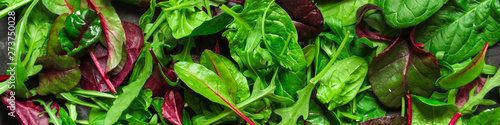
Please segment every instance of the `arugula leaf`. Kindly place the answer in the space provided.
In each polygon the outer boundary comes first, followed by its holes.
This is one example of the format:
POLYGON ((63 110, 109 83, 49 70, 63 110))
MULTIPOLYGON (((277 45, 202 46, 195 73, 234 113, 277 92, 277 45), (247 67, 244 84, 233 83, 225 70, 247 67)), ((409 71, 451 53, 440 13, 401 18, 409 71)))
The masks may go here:
POLYGON ((193 30, 197 27, 198 27, 204 22, 212 18, 205 13, 205 12, 195 9, 195 7, 200 8, 203 4, 204 3, 200 0, 169 0, 171 1, 166 1, 158 3, 158 6, 162 7, 164 13, 169 16, 166 17, 166 20, 172 30, 172 34, 174 38, 179 39, 187 36, 190 35, 193 30))
POLYGON ((88 8, 83 10, 79 10, 69 15, 66 20, 66 24, 64 28, 60 32, 58 39, 62 48, 68 55, 72 56, 76 54, 81 50, 90 46, 97 42, 100 35, 102 31, 101 27, 101 23, 96 12, 92 11, 88 8))
POLYGON ((190 52, 192 48, 196 46, 193 37, 187 37, 185 38, 184 38, 178 43, 183 45, 183 49, 182 52, 176 55, 171 55, 173 59, 180 61, 193 62, 190 52))
MULTIPOLYGON (((36 103, 32 100, 28 100, 24 101, 16 100, 17 98, 13 96, 8 95, 10 94, 13 95, 14 91, 9 90, 4 94, 0 94, 0 99, 5 106, 8 106, 9 109, 15 107, 14 112, 8 113, 9 116, 11 116, 15 117, 18 121, 24 125, 39 124, 48 124, 49 118, 48 114, 44 113, 44 108, 39 105, 35 104, 36 103), (14 104, 11 103, 16 103, 14 104)), ((57 110, 61 107, 56 103, 52 103, 49 108, 57 110)), ((56 116, 58 115, 56 112, 56 116)), ((43 103, 46 104, 46 102, 43 103)))
POLYGON ((115 75, 121 71, 124 64, 124 60, 126 60, 126 57, 123 57, 124 50, 125 42, 126 37, 120 20, 114 8, 109 1, 105 0, 86 0, 86 4, 81 4, 88 5, 93 10, 97 12, 101 21, 101 27, 103 28, 103 32, 105 36, 107 45, 108 53, 108 57, 105 70, 106 74, 115 75))
POLYGON ((420 0, 379 0, 378 4, 383 10, 385 18, 389 26, 397 28, 404 28, 416 25, 424 21, 439 10, 448 0, 424 0, 426 1, 420 0))
POLYGON ((62 125, 62 123, 61 119, 58 119, 56 115, 56 114, 60 108, 59 107, 52 109, 52 108, 51 104, 52 106, 53 101, 52 101, 47 104, 43 101, 39 99, 36 99, 32 101, 37 102, 41 105, 42 105, 45 110, 45 111, 41 113, 45 113, 44 112, 48 114, 49 118, 50 118, 48 122, 53 124, 56 125, 62 125))
POLYGON ((375 57, 369 66, 368 73, 368 79, 372 86, 372 89, 374 93, 378 98, 386 107, 393 108, 399 107, 401 104, 401 98, 404 97, 407 92, 426 97, 430 97, 435 88, 434 82, 440 75, 436 57, 431 53, 423 50, 415 46, 408 34, 403 32, 399 38, 388 48, 383 52, 375 56, 375 57))
POLYGON ((104 124, 109 125, 116 123, 122 115, 122 114, 130 105, 135 98, 139 95, 140 91, 152 72, 153 64, 151 63, 146 63, 148 62, 152 62, 153 60, 151 55, 149 51, 143 50, 144 58, 145 56, 144 60, 141 60, 135 64, 134 72, 137 72, 141 74, 134 74, 129 78, 132 79, 128 85, 122 88, 122 92, 118 97, 117 99, 113 101, 113 104, 107 113, 104 122, 104 124))
POLYGON ((309 109, 310 98, 315 85, 313 84, 308 84, 306 87, 296 92, 298 93, 299 99, 292 106, 284 108, 277 109, 276 108, 275 113, 281 116, 282 120, 277 124, 281 125, 285 125, 297 123, 298 118, 302 115, 303 119, 308 119, 309 109))
POLYGON ((458 88, 472 81, 478 77, 481 73, 485 64, 484 58, 485 58, 486 51, 488 47, 488 41, 484 46, 483 50, 474 57, 473 61, 470 62, 464 67, 458 71, 453 73, 446 76, 443 76, 436 81, 436 85, 444 89, 447 89, 458 88))
POLYGON ((75 12, 74 11, 80 10, 80 0, 42 0, 43 4, 53 13, 58 14, 56 15, 61 15, 65 13, 69 13, 68 14, 75 12))
POLYGON ((433 53, 441 51, 445 51, 444 60, 451 64, 463 61, 471 57, 481 51, 481 46, 488 42, 493 45, 500 40, 500 25, 499 21, 500 11, 496 8, 500 8, 500 1, 494 0, 450 0, 437 12, 432 16, 417 26, 415 36, 421 36, 415 38, 415 42, 424 44, 425 48, 424 49, 433 53), (480 18, 469 18, 471 17, 482 17, 480 18))
POLYGON ((366 76, 368 68, 368 64, 363 58, 357 57, 351 57, 340 61, 336 62, 333 66, 328 69, 322 69, 324 70, 328 70, 326 75, 330 77, 322 77, 319 82, 320 83, 316 95, 319 101, 325 104, 328 104, 328 109, 332 110, 337 107, 344 105, 354 99, 360 88, 363 83, 364 79, 366 76))
POLYGON ((498 72, 491 78, 488 78, 484 84, 484 85, 480 91, 479 93, 475 94, 475 92, 478 88, 477 86, 470 90, 469 95, 469 100, 458 110, 463 114, 472 114, 475 110, 476 109, 475 107, 479 105, 490 105, 495 104, 497 103, 493 101, 488 99, 483 99, 488 92, 494 88, 498 86, 500 86, 500 72, 496 71, 498 72))
POLYGON ((412 95, 412 124, 448 124, 451 120, 453 118, 454 114, 458 112, 458 108, 456 105, 448 103, 440 102, 435 100, 431 100, 420 96, 412 95))
POLYGON ((156 4, 157 4, 156 0, 150 0, 150 5, 148 10, 146 10, 146 12, 140 17, 139 21, 138 26, 142 28, 140 29, 145 29, 147 25, 148 24, 153 20, 155 12, 156 4))

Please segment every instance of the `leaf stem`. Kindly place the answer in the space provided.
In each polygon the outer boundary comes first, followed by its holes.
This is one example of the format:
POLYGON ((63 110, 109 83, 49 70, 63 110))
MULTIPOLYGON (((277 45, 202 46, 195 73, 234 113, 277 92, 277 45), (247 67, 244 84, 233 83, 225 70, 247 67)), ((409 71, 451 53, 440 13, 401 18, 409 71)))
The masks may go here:
POLYGON ((408 125, 411 125, 412 119, 412 104, 411 99, 411 95, 408 91, 407 97, 406 95, 407 99, 408 105, 408 125))
POLYGON ((91 103, 85 102, 71 95, 72 94, 67 92, 65 93, 60 93, 59 95, 63 97, 66 100, 70 102, 84 106, 93 108, 102 109, 102 108, 97 105, 91 103))
POLYGON ((452 119, 448 125, 455 125, 456 121, 463 115, 459 112, 457 112, 453 117, 452 119))
POLYGON ((97 97, 110 98, 114 98, 112 99, 119 97, 117 96, 112 94, 106 93, 95 91, 90 90, 86 90, 75 87, 75 89, 72 89, 71 92, 77 94, 89 96, 97 97))
MULTIPOLYGON (((284 47, 283 48, 280 54, 282 56, 285 52, 285 51, 289 45, 291 39, 291 35, 289 34, 287 38, 287 40, 284 47)), ((265 38, 265 37, 264 36, 264 38, 265 38)))
POLYGON ((75 120, 74 122, 78 124, 82 124, 86 125, 90 123, 89 122, 88 120, 75 120))
POLYGON ((266 16, 268 12, 268 11, 273 3, 276 1, 274 0, 272 0, 268 6, 266 8, 264 12, 261 25, 262 25, 261 31, 262 30, 263 41, 266 42, 265 31, 265 22, 266 16))
POLYGON ((0 18, 4 17, 6 15, 11 11, 15 10, 23 6, 32 1, 33 0, 24 0, 22 1, 17 3, 11 6, 9 6, 6 8, 0 11, 0 18))
POLYGON ((211 17, 212 17, 211 8, 208 1, 210 0, 204 0, 205 8, 207 12, 207 14, 211 17))
POLYGON ((117 93, 115 88, 113 84, 111 82, 107 77, 104 72, 104 71, 101 66, 96 57, 93 51, 90 47, 87 47, 87 49, 89 52, 93 61, 102 77, 105 81, 110 90, 113 94, 116 94, 117 93))
POLYGON ((252 29, 248 23, 244 20, 235 12, 226 6, 227 5, 221 4, 223 5, 219 8, 222 10, 227 13, 233 17, 237 20, 243 23, 245 27, 246 28, 251 30, 252 29))
POLYGON ((405 115, 405 109, 406 111, 405 104, 406 106, 405 101, 405 97, 400 97, 402 98, 401 102, 402 100, 401 111, 401 116, 404 117, 405 115))
POLYGON ((147 31, 145 36, 144 37, 145 39, 143 40, 147 41, 148 41, 148 40, 156 29, 158 28, 160 24, 161 24, 165 21, 166 17, 166 13, 165 15, 163 11, 159 14, 159 16, 155 21, 153 24, 153 26, 149 28, 149 30, 147 31))
MULTIPOLYGON (((310 83, 316 84, 326 73, 328 70, 333 64, 336 60, 336 59, 340 54, 340 53, 344 47, 347 42, 347 40, 349 36, 350 35, 346 35, 343 40, 339 47, 339 48, 335 53, 334 55, 329 62, 325 68, 324 66, 324 69, 317 75, 312 79, 311 78, 310 83)), ((347 31, 347 34, 349 34, 349 31, 347 31)), ((318 68, 317 70, 319 70, 318 68)))

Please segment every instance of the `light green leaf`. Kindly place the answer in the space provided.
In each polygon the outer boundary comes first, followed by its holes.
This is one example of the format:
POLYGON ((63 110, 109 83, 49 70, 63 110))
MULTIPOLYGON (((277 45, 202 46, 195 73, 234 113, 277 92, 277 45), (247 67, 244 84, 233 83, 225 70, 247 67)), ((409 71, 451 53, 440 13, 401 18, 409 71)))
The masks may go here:
POLYGON ((417 25, 422 22, 428 18, 440 9, 448 0, 380 0, 377 5, 382 8, 385 16, 386 21, 391 27, 398 28, 404 28, 417 25))
POLYGON ((323 16, 323 17, 327 17, 332 16, 337 19, 341 19, 342 25, 345 26, 351 25, 357 22, 356 16, 356 12, 358 8, 366 4, 376 4, 377 0, 340 0, 336 1, 332 0, 315 0, 316 5, 321 12, 323 16))

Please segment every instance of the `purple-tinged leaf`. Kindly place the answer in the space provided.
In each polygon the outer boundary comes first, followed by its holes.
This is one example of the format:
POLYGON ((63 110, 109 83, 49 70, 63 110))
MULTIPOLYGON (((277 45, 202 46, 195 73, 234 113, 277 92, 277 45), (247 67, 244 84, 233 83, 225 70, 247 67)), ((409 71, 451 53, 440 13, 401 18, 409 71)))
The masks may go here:
POLYGON ((120 65, 123 59, 127 59, 122 54, 124 50, 125 42, 126 38, 124 29, 120 20, 114 8, 111 4, 109 0, 86 0, 88 4, 88 7, 97 12, 99 16, 101 23, 102 28, 106 39, 108 53, 106 66, 105 70, 106 74, 115 75, 119 73, 122 69, 124 65, 120 65))
POLYGON ((87 8, 83 10, 79 10, 74 13, 70 14, 67 18, 65 22, 65 27, 61 29, 61 30, 57 39, 60 43, 61 48, 69 55, 72 56, 78 53, 82 50, 92 45, 97 42, 100 35, 102 31, 100 21, 97 13, 87 8))
POLYGON ((80 9, 80 0, 42 0, 43 4, 47 7, 47 9, 53 13, 58 14, 56 15, 61 15, 65 13, 72 13, 80 9))
POLYGON ((79 67, 75 58, 68 56, 51 56, 49 57, 41 57, 37 58, 35 64, 39 64, 43 66, 42 71, 38 74, 39 80, 39 85, 36 89, 36 92, 40 95, 46 95, 50 93, 57 94, 61 92, 66 92, 70 90, 77 85, 80 80, 81 76, 79 67))
POLYGON ((58 38, 60 32, 65 26, 66 18, 70 15, 68 14, 62 14, 58 17, 57 17, 52 26, 50 30, 49 39, 48 37, 47 46, 47 51, 45 56, 61 55, 65 55, 66 54, 62 49, 59 41, 58 38))
POLYGON ((408 32, 403 32, 397 40, 388 48, 381 53, 375 56, 369 66, 368 77, 369 82, 371 83, 373 92, 386 107, 393 108, 398 108, 401 104, 401 98, 405 96, 409 91, 409 93, 425 97, 429 97, 435 89, 434 83, 440 76, 440 71, 438 66, 436 57, 431 53, 423 50, 415 46, 411 40, 408 32))
POLYGON ((172 123, 176 125, 182 125, 182 121, 181 116, 182 108, 184 104, 183 103, 182 97, 179 92, 173 89, 169 89, 164 96, 164 99, 162 107, 162 112, 163 117, 172 123))
MULTIPOLYGON (((144 36, 142 30, 136 25, 132 23, 128 22, 122 22, 123 27, 124 26, 126 38, 126 43, 127 59, 125 64, 123 67, 122 71, 118 74, 114 76, 110 76, 107 74, 109 78, 115 87, 119 87, 127 75, 132 69, 136 61, 142 50, 144 42, 144 36)), ((102 92, 108 92, 109 90, 103 78, 99 75, 99 72, 96 67, 92 60, 89 56, 84 56, 81 61, 81 67, 88 67, 82 69, 82 74, 83 78, 80 82, 81 88, 88 90, 94 90, 102 92)), ((94 52, 101 65, 101 67, 105 67, 108 56, 108 54, 105 48, 99 44, 95 47, 94 52)))
POLYGON ((143 88, 146 89, 151 89, 153 93, 153 97, 160 97, 164 96, 168 89, 171 88, 172 88, 164 79, 162 76, 161 71, 159 65, 155 65, 153 70, 153 74, 149 77, 145 84, 143 88))
POLYGON ((460 108, 469 100, 469 94, 472 89, 477 86, 477 89, 475 89, 474 94, 478 94, 482 89, 486 81, 486 78, 484 77, 478 77, 471 82, 461 87, 456 96, 455 103, 459 109, 460 108))
POLYGON ((364 28, 364 27, 361 22, 362 20, 362 19, 367 12, 371 10, 378 10, 382 11, 383 10, 379 7, 375 5, 371 4, 366 4, 368 5, 361 6, 357 11, 357 18, 358 20, 355 27, 357 36, 361 38, 364 37, 371 39, 381 40, 390 41, 394 41, 394 39, 380 34, 374 33, 364 28))
POLYGON ((320 11, 311 0, 276 0, 276 3, 282 7, 290 16, 292 20, 292 21, 296 28, 298 33, 298 41, 304 41, 309 39, 314 38, 320 34, 318 33, 321 33, 323 29, 323 17, 320 11))
POLYGON ((470 63, 468 63, 465 67, 458 71, 452 74, 439 78, 437 82, 436 82, 441 88, 446 89, 458 88, 467 84, 471 82, 478 77, 481 73, 485 64, 485 59, 484 61, 485 55, 489 44, 487 41, 482 51, 475 56, 470 63))
POLYGON ((383 116, 385 117, 381 117, 368 120, 357 125, 403 125, 407 124, 406 118, 401 116, 383 116))
MULTIPOLYGON (((41 113, 45 111, 44 108, 39 105, 31 100, 21 101, 12 96, 7 95, 14 92, 14 91, 9 90, 5 93, 1 95, 0 94, 0 98, 4 105, 6 105, 10 112, 5 114, 15 116, 22 125, 49 125, 49 116, 45 113, 38 116, 41 113)), ((56 103, 52 103, 51 107, 52 109, 57 108, 58 111, 60 106, 56 103)), ((57 112, 56 116, 59 116, 59 112, 57 112)), ((46 101, 46 105, 47 103, 51 101, 46 101)))

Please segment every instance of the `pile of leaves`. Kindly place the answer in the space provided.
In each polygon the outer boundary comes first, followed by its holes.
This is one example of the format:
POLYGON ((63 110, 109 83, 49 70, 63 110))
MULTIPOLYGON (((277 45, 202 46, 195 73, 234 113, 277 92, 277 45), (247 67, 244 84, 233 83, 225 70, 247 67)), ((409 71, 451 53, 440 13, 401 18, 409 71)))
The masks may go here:
POLYGON ((172 0, 166 1, 120 0, 120 2, 135 4, 145 10, 138 23, 122 22, 109 0, 7 0, 0 3, 0 17, 14 13, 20 17, 16 26, 15 43, 9 51, 13 54, 10 69, 16 69, 0 77, 0 98, 22 125, 41 124, 67 125, 74 124, 186 124, 277 124, 281 125, 300 124, 475 124, 499 123, 500 108, 476 112, 478 105, 495 105, 495 101, 485 98, 488 93, 500 84, 500 76, 495 66, 485 64, 485 57, 488 47, 495 45, 500 39, 500 0, 340 0, 172 0), (81 106, 91 110, 80 112, 81 106), (388 115, 399 109, 401 113, 388 115))

